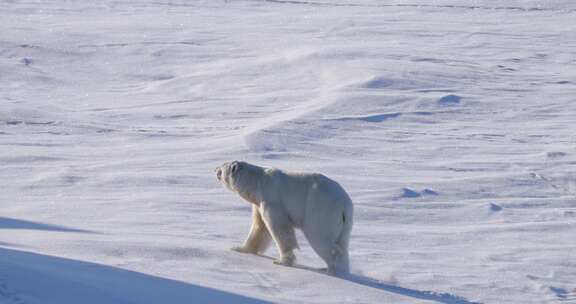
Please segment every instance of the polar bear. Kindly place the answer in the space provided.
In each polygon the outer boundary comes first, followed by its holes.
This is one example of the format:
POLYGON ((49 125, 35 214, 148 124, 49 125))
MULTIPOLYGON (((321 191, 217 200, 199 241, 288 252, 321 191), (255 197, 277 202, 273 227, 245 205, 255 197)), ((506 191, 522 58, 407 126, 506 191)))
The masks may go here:
POLYGON ((274 263, 291 267, 295 260, 293 250, 298 248, 294 228, 301 229, 313 249, 326 262, 328 273, 338 275, 349 273, 349 240, 353 222, 353 204, 345 190, 336 182, 321 174, 291 173, 276 169, 260 167, 246 162, 235 161, 225 163, 215 169, 217 177, 229 190, 237 193, 252 205, 252 222, 250 231, 244 245, 232 249, 240 252, 257 254, 266 250, 272 238, 275 242, 280 256, 274 263))

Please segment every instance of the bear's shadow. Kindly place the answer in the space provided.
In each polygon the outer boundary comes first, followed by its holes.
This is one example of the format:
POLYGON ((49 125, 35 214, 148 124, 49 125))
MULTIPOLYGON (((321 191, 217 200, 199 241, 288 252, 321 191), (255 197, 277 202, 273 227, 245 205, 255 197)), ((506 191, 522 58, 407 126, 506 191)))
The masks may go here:
MULTIPOLYGON (((479 302, 470 301, 460 296, 448 293, 411 289, 397 286, 364 276, 350 273, 351 274, 340 276, 333 276, 327 273, 325 268, 315 268, 303 265, 297 264, 291 267, 294 268, 310 271, 329 276, 338 278, 349 282, 376 289, 422 300, 434 301, 438 303, 451 304, 482 304, 479 302)), ((275 260, 272 257, 264 255, 258 254, 258 256, 272 260, 275 260)))

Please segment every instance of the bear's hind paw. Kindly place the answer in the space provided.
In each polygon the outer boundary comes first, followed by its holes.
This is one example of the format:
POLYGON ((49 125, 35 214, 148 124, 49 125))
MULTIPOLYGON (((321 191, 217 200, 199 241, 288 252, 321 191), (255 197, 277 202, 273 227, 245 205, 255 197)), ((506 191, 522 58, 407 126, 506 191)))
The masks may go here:
POLYGON ((274 262, 273 263, 277 265, 290 266, 290 267, 294 265, 295 261, 295 256, 291 255, 293 256, 284 257, 274 260, 274 262))
POLYGON ((284 262, 280 260, 275 260, 272 262, 276 265, 287 266, 293 266, 293 263, 284 262))

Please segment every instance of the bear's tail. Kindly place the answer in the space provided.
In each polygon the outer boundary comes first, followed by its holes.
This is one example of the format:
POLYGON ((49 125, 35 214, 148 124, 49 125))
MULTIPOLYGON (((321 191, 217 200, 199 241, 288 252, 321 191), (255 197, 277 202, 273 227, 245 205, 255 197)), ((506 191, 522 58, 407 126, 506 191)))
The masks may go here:
POLYGON ((349 252, 348 254, 350 235, 352 230, 353 220, 353 211, 352 204, 349 204, 342 214, 342 229, 336 241, 335 252, 335 271, 339 274, 348 274, 350 269, 349 262, 349 252))

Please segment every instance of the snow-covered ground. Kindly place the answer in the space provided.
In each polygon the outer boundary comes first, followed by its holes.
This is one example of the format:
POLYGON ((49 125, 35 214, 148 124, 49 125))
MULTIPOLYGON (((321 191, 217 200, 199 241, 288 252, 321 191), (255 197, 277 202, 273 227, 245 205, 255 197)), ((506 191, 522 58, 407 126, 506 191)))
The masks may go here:
POLYGON ((143 0, 124 1, 14 0, 0 3, 0 303, 287 303, 576 303, 576 2, 569 0, 390 0, 241 1, 143 0), (212 170, 223 162, 236 159, 296 171, 319 171, 340 182, 352 196, 356 210, 351 252, 353 274, 345 279, 328 276, 314 269, 325 266, 302 239, 296 269, 272 265, 273 248, 263 257, 239 254, 228 249, 242 242, 250 226, 249 205, 219 186, 212 170))

